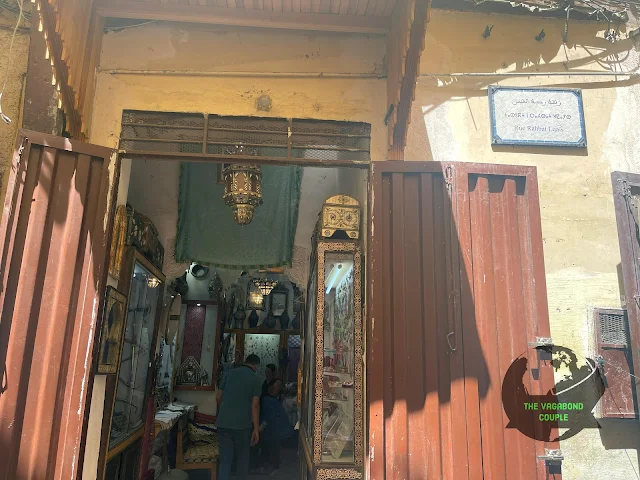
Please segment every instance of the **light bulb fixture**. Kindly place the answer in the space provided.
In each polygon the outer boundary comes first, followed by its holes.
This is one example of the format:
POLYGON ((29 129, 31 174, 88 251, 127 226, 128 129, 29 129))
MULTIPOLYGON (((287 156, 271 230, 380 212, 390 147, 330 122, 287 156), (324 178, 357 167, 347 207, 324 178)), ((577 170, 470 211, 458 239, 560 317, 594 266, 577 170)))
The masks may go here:
POLYGON ((261 305, 264 299, 264 295, 260 292, 254 291, 249 294, 251 304, 254 305, 261 305))
POLYGON ((160 280, 154 277, 149 277, 147 281, 147 286, 150 288, 155 288, 159 286, 160 282, 160 280))
POLYGON ((253 279, 254 285, 259 289, 263 296, 268 296, 271 292, 278 282, 274 280, 263 278, 265 279, 253 279))
POLYGON ((198 302, 197 307, 200 307, 202 305, 199 303, 198 302))

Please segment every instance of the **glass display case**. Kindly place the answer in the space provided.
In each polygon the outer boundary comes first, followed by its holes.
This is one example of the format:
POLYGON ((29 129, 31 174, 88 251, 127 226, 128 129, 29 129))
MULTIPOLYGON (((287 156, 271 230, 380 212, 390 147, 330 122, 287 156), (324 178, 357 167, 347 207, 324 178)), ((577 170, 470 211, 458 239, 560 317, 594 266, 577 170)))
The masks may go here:
POLYGON ((306 476, 313 479, 362 478, 364 449, 363 438, 362 282, 361 273, 362 258, 359 242, 355 240, 320 240, 315 242, 308 288, 307 317, 304 325, 302 355, 302 389, 303 405, 301 435, 304 451, 301 472, 308 472, 306 476))
POLYGON ((123 292, 127 292, 128 296, 121 360, 117 375, 108 379, 109 387, 114 383, 115 394, 111 406, 110 415, 104 415, 111 420, 106 428, 107 462, 106 472, 112 471, 115 463, 124 462, 119 458, 142 435, 145 416, 145 409, 150 393, 151 380, 149 375, 151 363, 154 359, 157 332, 162 306, 165 276, 134 248, 130 247, 124 262, 118 287, 123 292))

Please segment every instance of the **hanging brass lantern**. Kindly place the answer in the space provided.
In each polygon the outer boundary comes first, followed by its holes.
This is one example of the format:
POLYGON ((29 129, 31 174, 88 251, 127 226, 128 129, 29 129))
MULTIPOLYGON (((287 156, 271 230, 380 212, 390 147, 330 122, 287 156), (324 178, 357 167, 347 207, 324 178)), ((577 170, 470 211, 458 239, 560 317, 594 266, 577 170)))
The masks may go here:
MULTIPOLYGON (((223 170, 223 175, 225 187, 223 198, 226 204, 232 208, 233 217, 235 222, 242 226, 250 224, 254 216, 255 208, 263 203, 261 183, 262 175, 261 168, 257 165, 235 164, 225 164, 223 170)), ((233 152, 227 152, 234 154, 246 154, 243 146, 236 146, 233 152)))

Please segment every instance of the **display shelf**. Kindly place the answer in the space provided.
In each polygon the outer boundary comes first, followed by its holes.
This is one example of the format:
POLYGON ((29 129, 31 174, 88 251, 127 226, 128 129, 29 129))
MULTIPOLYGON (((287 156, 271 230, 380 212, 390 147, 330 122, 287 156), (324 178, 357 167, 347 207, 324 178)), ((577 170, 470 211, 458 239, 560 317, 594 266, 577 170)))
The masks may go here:
POLYGON ((303 405, 301 435, 307 455, 303 467, 314 479, 318 473, 328 471, 352 475, 354 471, 363 472, 363 394, 362 389, 363 375, 362 352, 361 266, 360 247, 356 241, 341 241, 319 240, 313 247, 311 271, 308 287, 308 317, 305 322, 302 377, 303 405))
POLYGON ((345 378, 353 378, 353 373, 342 373, 326 371, 323 371, 323 376, 334 376, 340 378, 340 377, 345 378))
POLYGON ((144 432, 144 422, 151 384, 150 373, 150 366, 155 345, 162 304, 165 278, 163 274, 133 247, 129 247, 121 271, 118 289, 127 293, 127 314, 124 325, 123 349, 117 374, 107 380, 107 389, 112 392, 105 410, 99 465, 100 479, 105 475, 107 463, 124 461, 125 455, 131 462, 143 443, 138 441, 144 432))

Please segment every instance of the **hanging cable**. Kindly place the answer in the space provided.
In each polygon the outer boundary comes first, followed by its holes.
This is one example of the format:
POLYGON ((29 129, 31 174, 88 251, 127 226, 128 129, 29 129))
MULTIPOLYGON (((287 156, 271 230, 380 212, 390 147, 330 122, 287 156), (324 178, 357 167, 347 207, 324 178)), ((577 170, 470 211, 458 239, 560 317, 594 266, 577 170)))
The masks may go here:
POLYGON ((23 11, 23 4, 24 0, 16 0, 19 7, 19 12, 17 21, 13 31, 8 51, 7 58, 7 62, 5 66, 5 73, 4 78, 0 92, 0 117, 7 125, 11 124, 12 120, 3 112, 2 107, 2 100, 8 80, 10 73, 10 68, 12 59, 12 55, 15 38, 20 24, 24 18, 23 11))

